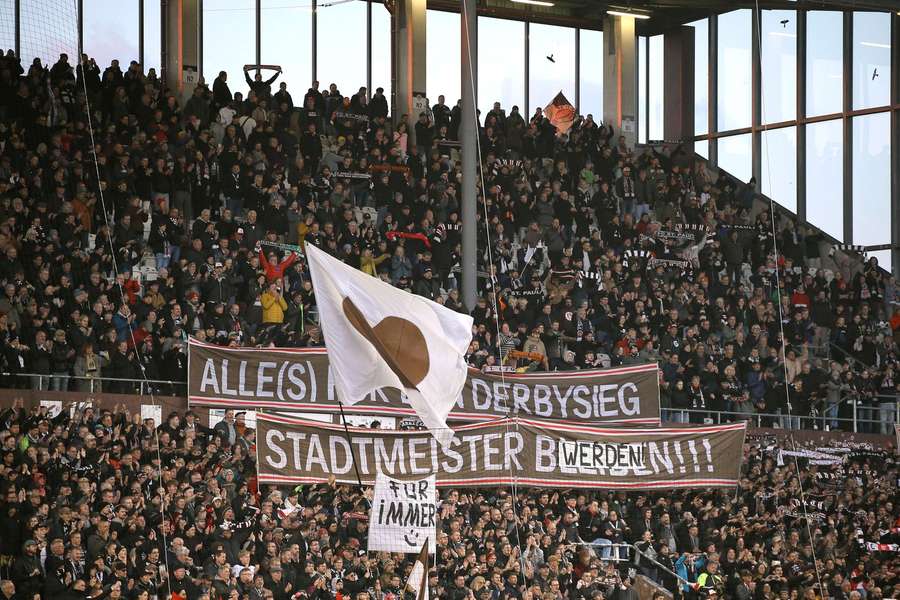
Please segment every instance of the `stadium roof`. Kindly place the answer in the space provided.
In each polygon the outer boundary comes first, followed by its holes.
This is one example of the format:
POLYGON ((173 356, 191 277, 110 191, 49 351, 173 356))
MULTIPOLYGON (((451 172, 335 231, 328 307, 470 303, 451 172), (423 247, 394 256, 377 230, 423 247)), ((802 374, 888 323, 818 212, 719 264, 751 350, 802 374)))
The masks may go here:
MULTIPOLYGON (((495 0, 480 0, 478 4, 479 14, 483 15, 595 29, 602 28, 602 18, 608 9, 645 15, 650 18, 638 20, 638 30, 642 35, 655 34, 678 24, 688 23, 708 16, 712 13, 720 13, 743 8, 753 8, 757 3, 753 0, 649 0, 638 2, 627 0, 536 0, 495 0)), ((898 0, 758 0, 761 9, 788 9, 878 11, 889 12, 898 10, 898 0)), ((429 0, 429 8, 458 11, 459 0, 429 0)))

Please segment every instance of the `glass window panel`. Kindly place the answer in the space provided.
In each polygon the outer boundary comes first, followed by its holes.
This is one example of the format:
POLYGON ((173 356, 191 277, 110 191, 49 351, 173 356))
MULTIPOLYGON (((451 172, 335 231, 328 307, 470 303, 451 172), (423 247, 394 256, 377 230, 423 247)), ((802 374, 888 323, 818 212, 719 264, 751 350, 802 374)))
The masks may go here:
POLYGON ((77 65, 78 39, 77 14, 74 2, 63 2, 49 11, 43 3, 32 1, 21 2, 20 23, 21 30, 20 51, 22 66, 27 71, 34 58, 39 58, 44 65, 51 66, 57 61, 61 52, 68 55, 70 64, 77 65))
POLYGON ((529 92, 530 110, 532 114, 537 107, 543 108, 552 102, 556 95, 561 91, 570 103, 575 101, 575 30, 571 28, 533 23, 529 26, 530 35, 529 44, 530 56, 529 63, 530 71, 529 92))
POLYGON ((596 122, 600 122, 603 117, 603 32, 582 29, 580 33, 580 101, 579 112, 584 115, 591 114, 596 122))
POLYGON ((843 222, 844 218, 843 197, 843 125, 841 119, 808 124, 806 128, 807 157, 806 172, 806 217, 807 221, 839 241, 843 241, 843 222))
POLYGON ((647 70, 646 66, 647 48, 647 37, 639 37, 638 44, 637 60, 638 64, 638 143, 647 143, 647 70))
MULTIPOLYGON (((890 113, 879 113, 853 118, 853 142, 852 146, 853 178, 853 243, 867 245, 891 243, 890 210, 891 178, 890 113)), ((890 271, 890 252, 876 253, 882 267, 890 271)))
MULTIPOLYGON (((300 105, 312 82, 312 9, 289 0, 263 0, 261 7, 261 63, 282 66, 283 72, 276 83, 285 82, 295 105, 300 105)), ((273 87, 273 92, 277 91, 277 87, 273 87)))
POLYGON ((718 167, 743 182, 748 182, 752 175, 751 144, 751 135, 747 134, 718 138, 717 144, 718 152, 718 167))
POLYGON ((499 102, 506 115, 510 114, 513 105, 517 105, 522 113, 524 109, 524 76, 525 26, 524 22, 484 17, 478 17, 478 107, 484 117, 492 109, 494 102, 499 102))
POLYGON ((318 64, 316 73, 324 89, 332 83, 336 84, 339 92, 345 97, 351 96, 366 84, 366 42, 367 13, 364 1, 356 0, 340 4, 336 3, 317 9, 318 64))
POLYGON ((694 150, 696 154, 704 158, 708 159, 709 153, 709 140, 700 140, 694 142, 694 150))
POLYGON ((8 49, 15 49, 15 4, 14 0, 0 0, 0 48, 5 54, 8 49))
POLYGON ((764 10, 762 14, 761 24, 762 28, 761 48, 762 102, 762 123, 774 123, 796 119, 796 48, 797 44, 796 21, 796 10, 764 10))
MULTIPOLYGON (((255 26, 256 0, 206 0, 203 4, 203 73, 205 80, 211 84, 221 71, 227 72, 229 86, 232 93, 240 91, 246 98, 247 87, 244 81, 243 65, 256 63, 255 26)), ((289 38, 276 38, 282 43, 289 38)))
POLYGON ((452 108, 461 97, 461 69, 460 65, 461 49, 461 26, 459 13, 428 10, 426 28, 432 34, 426 36, 427 72, 426 92, 431 102, 436 102, 439 95, 444 95, 446 104, 452 108))
POLYGON ((759 188, 766 195, 782 206, 795 213, 797 209, 796 166, 797 144, 795 127, 787 127, 763 132, 761 140, 761 180, 759 188))
POLYGON ((748 8, 718 15, 718 66, 718 131, 724 131, 751 126, 751 12, 748 8))
POLYGON ((158 76, 161 66, 161 5, 160 0, 145 0, 144 7, 144 38, 143 42, 144 60, 144 71, 147 72, 151 68, 155 69, 158 76))
POLYGON ((890 13, 857 12, 853 13, 853 109, 860 109, 890 104, 891 38, 891 17, 890 13))
POLYGON ((814 116, 842 112, 843 98, 843 13, 835 11, 808 11, 807 16, 807 89, 806 111, 808 116, 814 116))
POLYGON ((139 0, 91 0, 83 4, 83 44, 84 52, 94 59, 102 69, 110 65, 113 59, 118 60, 123 73, 132 60, 137 61, 139 57, 139 0))
POLYGON ((648 135, 648 140, 664 140, 664 35, 649 37, 648 48, 649 55, 648 92, 649 96, 648 135))
POLYGON ((699 135, 708 133, 709 120, 708 116, 709 108, 709 60, 708 19, 704 19, 689 24, 695 28, 694 64, 695 74, 694 78, 695 126, 695 134, 699 135))
POLYGON ((392 82, 391 71, 391 16, 382 3, 372 3, 372 88, 370 92, 374 95, 374 90, 381 86, 384 90, 384 94, 390 103, 392 82))

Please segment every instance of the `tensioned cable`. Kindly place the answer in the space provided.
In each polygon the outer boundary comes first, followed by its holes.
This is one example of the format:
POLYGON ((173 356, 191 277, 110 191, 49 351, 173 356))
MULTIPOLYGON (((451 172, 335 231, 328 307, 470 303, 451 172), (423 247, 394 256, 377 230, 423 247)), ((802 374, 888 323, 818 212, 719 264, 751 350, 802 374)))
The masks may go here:
MULTIPOLYGON (((468 28, 469 24, 468 13, 465 0, 461 0, 461 16, 466 38, 466 52, 469 73, 474 122, 470 124, 475 130, 476 167, 481 187, 484 212, 484 222, 491 289, 492 304, 495 318, 496 340, 500 362, 499 370, 502 388, 507 389, 502 355, 500 319, 497 297, 497 286, 498 280, 494 263, 491 242, 489 214, 487 204, 487 194, 484 181, 482 157, 480 145, 480 127, 476 102, 475 75, 472 63, 472 33, 468 28)), ((520 560, 520 568, 524 577, 524 555, 522 545, 519 514, 515 507, 518 500, 517 480, 512 464, 513 460, 509 459, 510 489, 512 494, 511 507, 515 519, 516 539, 520 560)), ((504 394, 503 399, 504 407, 507 411, 505 422, 506 434, 510 435, 510 416, 507 398, 504 394)), ((519 427, 518 418, 516 418, 515 425, 517 434, 519 427)), ((467 215, 463 218, 474 218, 474 215, 467 215)))
MULTIPOLYGON (((97 155, 90 100, 86 83, 85 66, 80 55, 77 60, 81 68, 81 75, 86 116, 91 146, 91 153, 97 184, 98 197, 101 203, 101 209, 107 229, 107 238, 115 281, 119 289, 120 298, 122 303, 126 303, 126 295, 122 286, 118 281, 118 266, 115 249, 112 238, 112 229, 105 201, 97 155)), ((168 544, 165 524, 166 518, 165 486, 162 476, 163 464, 161 458, 161 449, 158 429, 162 422, 154 428, 158 466, 158 475, 161 517, 160 532, 163 539, 163 549, 162 553, 165 561, 168 590, 171 594, 171 575, 168 557, 168 544)), ((162 405, 158 404, 151 384, 147 378, 145 366, 130 323, 128 323, 128 328, 143 383, 147 384, 151 405, 160 407, 160 421, 162 421, 162 405)), ((77 0, 73 0, 77 12, 77 0)), ((129 314, 134 314, 129 306, 129 314)))
MULTIPOLYGON (((774 272, 778 311, 779 326, 781 338, 780 349, 784 375, 784 384, 788 425, 789 430, 793 420, 792 409, 786 361, 786 340, 784 330, 784 319, 778 259, 778 250, 777 231, 774 200, 769 195, 769 206, 775 267, 774 272)), ((763 133, 761 137, 765 146, 763 153, 766 159, 768 187, 771 194, 772 188, 772 173, 767 132, 766 105, 763 87, 765 79, 763 72, 762 47, 762 13, 759 6, 759 0, 755 0, 757 47, 758 48, 761 121, 763 133)), ((815 541, 806 503, 798 457, 794 455, 793 460, 797 475, 798 487, 817 580, 820 592, 824 595, 825 591, 823 587, 815 546, 815 541)), ((793 452, 797 450, 795 439, 792 432, 788 434, 793 452)))

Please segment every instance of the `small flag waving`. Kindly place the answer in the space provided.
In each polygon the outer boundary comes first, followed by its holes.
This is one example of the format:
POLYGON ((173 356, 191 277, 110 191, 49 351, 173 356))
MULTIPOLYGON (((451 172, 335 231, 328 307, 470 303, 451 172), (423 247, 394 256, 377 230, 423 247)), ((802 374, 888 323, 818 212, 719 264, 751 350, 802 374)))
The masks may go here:
POLYGON ((364 399, 373 391, 383 387, 395 387, 405 392, 411 406, 440 444, 446 448, 453 436, 445 421, 459 396, 468 374, 464 356, 470 342, 473 319, 436 303, 393 287, 340 261, 311 245, 307 245, 308 263, 331 367, 340 401, 348 406, 364 399))
POLYGON ((429 598, 428 583, 428 566, 429 546, 427 538, 410 573, 405 589, 411 592, 415 595, 416 600, 426 600, 429 598))
POLYGON ((562 135, 568 132, 574 123, 576 112, 574 106, 569 102, 561 91, 555 97, 550 104, 545 107, 543 112, 550 122, 557 130, 557 135, 562 135))

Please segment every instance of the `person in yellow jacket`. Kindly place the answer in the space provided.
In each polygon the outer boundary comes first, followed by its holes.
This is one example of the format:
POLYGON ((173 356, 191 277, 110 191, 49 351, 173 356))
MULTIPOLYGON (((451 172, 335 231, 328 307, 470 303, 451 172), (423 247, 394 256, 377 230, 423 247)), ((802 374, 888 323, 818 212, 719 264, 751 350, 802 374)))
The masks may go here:
POLYGON ((282 294, 282 289, 279 283, 273 282, 261 296, 262 314, 262 321, 264 325, 281 324, 284 322, 284 312, 288 306, 282 294))
POLYGON ((724 598, 725 584, 724 580, 718 572, 719 564, 715 561, 711 561, 707 564, 706 571, 699 576, 695 585, 699 593, 701 598, 717 597, 720 600, 724 598))
POLYGON ((377 268, 381 263, 390 258, 390 254, 384 253, 377 257, 373 256, 372 250, 368 248, 364 248, 360 260, 360 269, 369 275, 377 277, 377 268))

